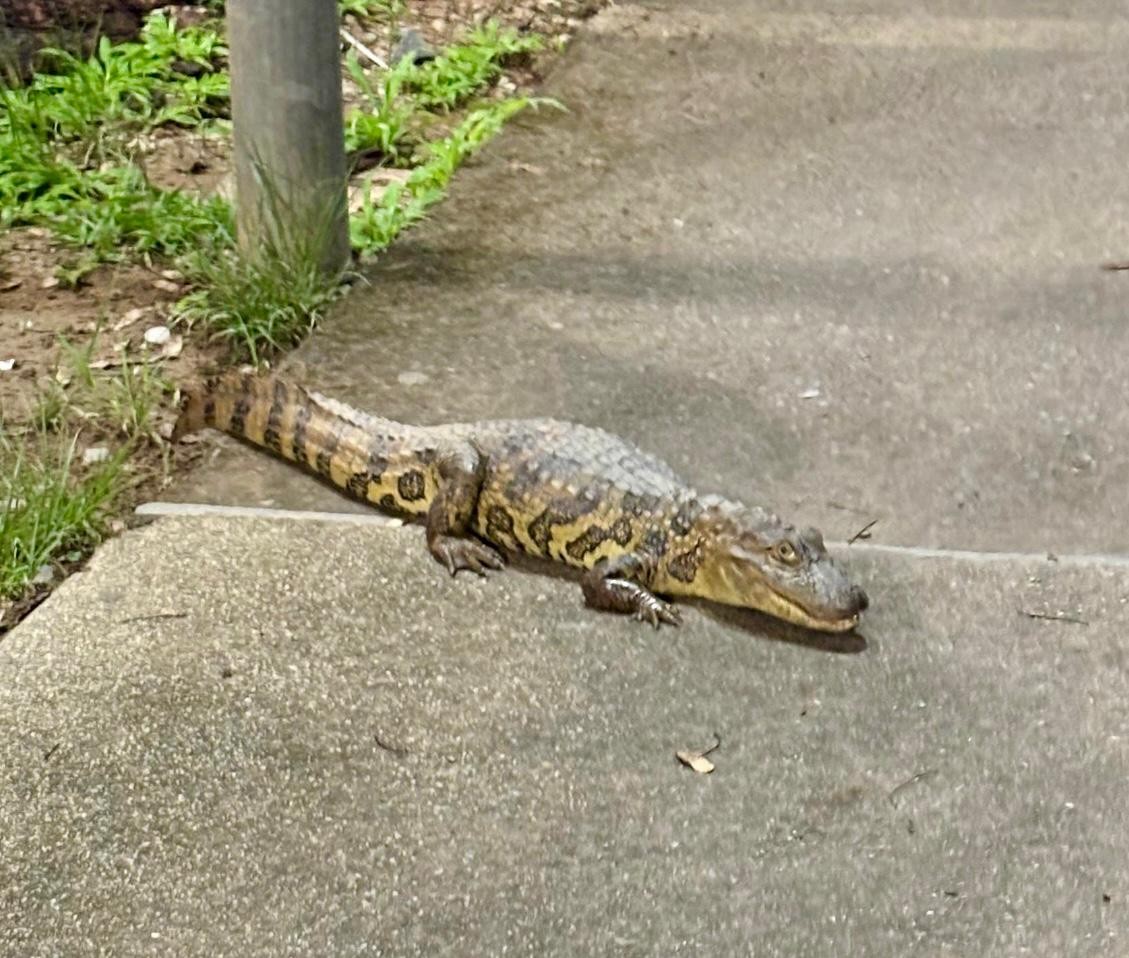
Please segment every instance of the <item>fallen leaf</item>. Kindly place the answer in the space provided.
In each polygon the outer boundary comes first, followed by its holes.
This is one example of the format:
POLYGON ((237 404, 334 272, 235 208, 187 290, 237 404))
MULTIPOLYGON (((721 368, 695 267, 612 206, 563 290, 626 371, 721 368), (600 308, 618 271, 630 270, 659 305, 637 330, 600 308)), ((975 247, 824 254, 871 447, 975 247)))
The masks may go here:
POLYGON ((721 743, 721 737, 714 733, 715 743, 705 749, 676 751, 676 758, 683 764, 700 774, 709 774, 715 769, 715 765, 705 757, 720 747, 721 743))
POLYGON ((126 312, 112 327, 112 331, 119 331, 141 319, 146 314, 147 310, 143 307, 136 307, 126 312))
POLYGON ((676 756, 681 762, 700 774, 706 774, 710 773, 715 769, 715 765, 701 754, 683 751, 677 751, 676 756))
POLYGON ((12 278, 0 284, 0 292, 5 292, 17 289, 22 285, 22 280, 18 278, 12 278))
POLYGON ((165 279, 158 279, 153 282, 154 287, 163 291, 174 293, 178 293, 182 290, 178 283, 165 279))

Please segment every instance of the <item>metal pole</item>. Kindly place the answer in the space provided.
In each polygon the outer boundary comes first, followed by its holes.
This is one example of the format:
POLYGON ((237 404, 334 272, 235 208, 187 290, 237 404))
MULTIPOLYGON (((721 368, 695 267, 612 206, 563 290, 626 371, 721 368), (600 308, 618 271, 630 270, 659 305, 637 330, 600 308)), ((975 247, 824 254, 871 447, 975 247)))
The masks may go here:
POLYGON ((227 0, 227 16, 230 59, 238 234, 242 249, 250 256, 272 244, 281 251, 313 256, 329 274, 346 264, 349 254, 338 16, 334 0, 227 0))

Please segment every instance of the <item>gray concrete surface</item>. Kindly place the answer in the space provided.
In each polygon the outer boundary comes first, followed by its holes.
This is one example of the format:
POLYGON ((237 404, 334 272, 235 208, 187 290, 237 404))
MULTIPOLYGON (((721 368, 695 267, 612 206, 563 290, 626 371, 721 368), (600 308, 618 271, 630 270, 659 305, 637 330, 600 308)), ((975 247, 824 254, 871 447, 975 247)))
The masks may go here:
MULTIPOLYGON (((606 426, 661 454, 701 486, 772 504, 841 538, 878 516, 877 537, 891 543, 982 549, 1129 551, 1129 410, 1123 385, 1129 378, 1129 274, 1100 271, 1104 260, 1129 258, 1129 187, 1120 158, 1129 155, 1129 18, 1123 5, 1100 2, 757 2, 656 0, 639 7, 627 4, 595 20, 547 85, 571 110, 525 118, 458 179, 449 203, 370 273, 371 289, 354 294, 300 353, 311 381, 379 413, 416 420, 554 414, 606 426)), ((349 509, 342 500, 248 453, 227 457, 178 494, 185 498, 349 509)))
MULTIPOLYGON (((657 632, 583 609, 575 584, 529 571, 453 582, 425 555, 418 530, 230 517, 164 519, 112 542, 0 646, 0 954, 769 955, 1120 955, 1128 933, 1129 561, 1065 553, 1129 553, 1126 276, 1098 271, 1101 260, 1127 258, 1129 19, 1121 5, 1089 0, 885 2, 658 0, 618 6, 593 22, 549 82, 571 112, 527 117, 459 178, 449 203, 383 261, 296 357, 320 388, 375 411, 416 421, 551 413, 609 427, 664 456, 700 486, 771 504, 841 540, 874 517, 876 540, 846 556, 873 599, 861 637, 818 641, 760 618, 693 608, 682 630, 657 632), (715 774, 700 778, 674 761, 674 750, 707 744, 721 734, 715 774), (990 557, 882 548, 892 546, 1031 552, 990 557)), ((180 499, 345 511, 361 509, 281 465, 221 442, 216 460, 176 491, 180 499)))
POLYGON ((423 551, 418 529, 217 518, 161 519, 110 544, 0 646, 0 953, 7 955, 729 955, 1118 955, 1126 948, 1129 884, 1129 672, 1122 638, 1129 625, 1129 564, 916 560, 852 549, 846 560, 879 598, 859 638, 819 643, 762 619, 691 609, 681 630, 655 632, 630 620, 584 611, 576 585, 530 572, 452 581, 423 551), (699 776, 675 762, 674 750, 709 744, 715 731, 722 739, 713 775, 699 776), (1016 610, 1077 613, 1088 625, 1031 619, 1016 610))

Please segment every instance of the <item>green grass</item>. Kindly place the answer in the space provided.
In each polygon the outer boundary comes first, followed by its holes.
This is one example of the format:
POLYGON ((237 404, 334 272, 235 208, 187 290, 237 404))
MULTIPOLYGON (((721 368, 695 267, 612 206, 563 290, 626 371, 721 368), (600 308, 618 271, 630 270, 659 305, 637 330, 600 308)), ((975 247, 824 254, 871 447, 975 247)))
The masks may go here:
POLYGON ((259 365, 275 353, 295 346, 316 324, 326 308, 340 293, 340 277, 326 276, 314 254, 271 246, 250 259, 231 247, 202 252, 189 261, 188 272, 197 288, 177 303, 174 314, 177 321, 189 327, 199 324, 230 344, 235 357, 259 365))
POLYGON ((388 166, 410 167, 428 162, 428 154, 418 154, 418 148, 426 142, 426 133, 435 113, 448 113, 485 91, 501 76, 505 64, 511 59, 543 49, 543 39, 537 35, 524 36, 491 22, 472 31, 463 42, 448 46, 437 58, 418 65, 406 58, 374 78, 363 68, 354 51, 346 54, 346 66, 364 101, 364 107, 350 109, 346 117, 346 150, 380 153, 388 166))
POLYGON ((124 449, 104 462, 83 469, 77 462, 78 433, 55 433, 45 426, 33 427, 32 432, 15 433, 0 423, 0 599, 17 599, 44 565, 80 561, 105 533, 107 520, 122 488, 122 474, 126 453, 124 449))
POLYGON ((460 105, 498 79, 507 60, 543 49, 543 38, 537 35, 522 35, 510 28, 502 28, 494 21, 477 28, 462 42, 448 47, 434 59, 410 68, 406 85, 420 108, 450 110, 460 105))
POLYGON ((411 150, 408 146, 412 120, 418 108, 414 101, 403 92, 411 71, 410 61, 405 60, 398 66, 382 72, 380 79, 375 82, 361 66, 355 51, 350 49, 345 56, 346 69, 361 93, 366 107, 350 109, 345 118, 345 147, 347 152, 378 150, 390 165, 401 165, 410 158, 411 150))
POLYGON ((84 61, 64 50, 50 49, 43 51, 48 69, 36 73, 27 87, 4 91, 8 122, 0 121, 0 129, 29 134, 40 140, 64 141, 82 139, 97 145, 124 129, 146 129, 168 123, 196 127, 229 97, 228 74, 216 70, 213 63, 227 52, 218 33, 211 29, 197 27, 177 28, 174 21, 159 13, 147 18, 139 41, 113 44, 103 36, 94 55, 84 61), (200 76, 192 77, 176 72, 180 64, 194 64, 204 70, 200 76))
POLYGON ((22 226, 47 227, 64 244, 89 250, 95 260, 113 260, 127 254, 175 256, 231 222, 231 210, 220 200, 203 200, 183 192, 158 190, 149 184, 133 157, 131 143, 137 135, 163 125, 200 126, 223 115, 228 99, 228 75, 214 68, 214 61, 227 52, 218 33, 203 27, 178 29, 173 21, 157 13, 148 18, 139 41, 113 45, 103 37, 94 55, 84 60, 62 50, 45 50, 45 66, 25 87, 0 87, 0 229, 22 226), (194 78, 177 72, 179 64, 196 64, 205 71, 194 78))
POLYGON ((353 247, 362 255, 372 255, 388 247, 399 233, 425 217, 429 208, 444 198, 448 184, 458 167, 500 131, 505 122, 525 108, 554 102, 520 97, 492 103, 471 111, 448 137, 425 145, 426 160, 414 169, 404 183, 391 183, 375 196, 371 175, 363 189, 363 206, 350 218, 350 237, 353 247))
POLYGON ((166 452, 156 433, 156 418, 172 389, 158 363, 144 358, 129 360, 123 356, 121 366, 106 372, 91 365, 98 341, 97 331, 90 341, 77 345, 60 340, 64 386, 56 381, 41 392, 28 420, 17 426, 0 420, 0 600, 20 598, 42 567, 72 564, 83 559, 105 534, 108 521, 133 479, 127 464, 140 445, 148 443, 166 452), (92 444, 110 450, 102 462, 83 464, 79 450, 92 444))

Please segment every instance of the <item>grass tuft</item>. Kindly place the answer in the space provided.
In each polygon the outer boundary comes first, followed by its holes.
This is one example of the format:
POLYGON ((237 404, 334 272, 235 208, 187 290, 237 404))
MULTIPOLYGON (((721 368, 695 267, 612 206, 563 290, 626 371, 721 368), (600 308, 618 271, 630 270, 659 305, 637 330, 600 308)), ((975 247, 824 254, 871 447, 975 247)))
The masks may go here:
POLYGON ((122 472, 126 453, 125 449, 103 462, 82 470, 76 461, 79 434, 56 434, 43 424, 34 426, 31 433, 16 434, 0 423, 0 599, 19 598, 44 565, 80 561, 105 534, 108 515, 122 487, 122 472))
POLYGON ((230 247, 197 254, 188 261, 187 270, 197 288, 179 301, 174 309, 174 319, 190 327, 199 323, 214 335, 229 342, 236 357, 260 365, 275 353, 294 346, 312 330, 328 306, 340 293, 339 277, 326 277, 315 256, 295 254, 275 246, 261 251, 253 259, 230 247))

